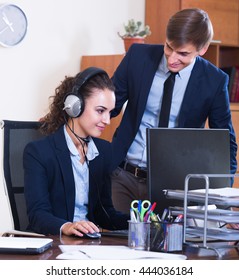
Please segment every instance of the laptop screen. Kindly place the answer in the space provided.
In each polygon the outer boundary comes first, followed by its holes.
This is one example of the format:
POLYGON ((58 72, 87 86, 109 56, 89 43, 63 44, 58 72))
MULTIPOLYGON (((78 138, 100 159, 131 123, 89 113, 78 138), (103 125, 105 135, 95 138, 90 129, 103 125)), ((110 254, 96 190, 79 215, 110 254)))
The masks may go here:
MULTIPOLYGON (((183 202, 167 199, 162 191, 165 189, 175 189, 184 190, 185 177, 189 174, 230 174, 230 144, 229 131, 225 129, 204 129, 170 128, 152 128, 147 130, 147 146, 148 184, 150 200, 157 202, 157 206, 155 212, 161 214, 166 207, 173 206, 182 206, 183 202)), ((209 178, 209 188, 226 187, 230 186, 230 178, 209 178)), ((189 189, 205 188, 205 180, 192 178, 189 182, 189 189)))

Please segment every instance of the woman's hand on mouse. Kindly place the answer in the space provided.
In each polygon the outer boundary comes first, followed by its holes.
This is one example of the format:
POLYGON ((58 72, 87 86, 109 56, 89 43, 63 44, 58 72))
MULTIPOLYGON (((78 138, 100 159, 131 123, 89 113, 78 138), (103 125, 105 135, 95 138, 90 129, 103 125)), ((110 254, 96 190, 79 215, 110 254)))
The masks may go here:
POLYGON ((64 224, 61 229, 62 234, 67 235, 75 235, 81 237, 86 233, 90 233, 99 232, 99 228, 93 223, 89 221, 80 221, 76 222, 72 222, 74 223, 69 222, 64 224))

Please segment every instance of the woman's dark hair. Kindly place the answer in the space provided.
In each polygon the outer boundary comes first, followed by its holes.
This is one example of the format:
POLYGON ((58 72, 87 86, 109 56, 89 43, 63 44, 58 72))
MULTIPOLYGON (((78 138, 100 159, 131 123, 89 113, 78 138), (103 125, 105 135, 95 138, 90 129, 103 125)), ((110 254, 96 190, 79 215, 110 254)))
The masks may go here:
MULTIPOLYGON (((61 83, 55 90, 55 95, 48 98, 52 101, 49 107, 49 112, 42 120, 42 124, 40 128, 41 132, 46 135, 50 134, 54 132, 61 126, 66 123, 69 117, 67 113, 63 110, 64 106, 64 101, 67 94, 73 91, 73 88, 76 84, 77 78, 80 74, 80 73, 73 77, 65 76, 65 79, 61 83)), ((84 84, 80 89, 80 95, 84 102, 93 94, 93 89, 99 89, 101 90, 108 89, 115 92, 115 88, 113 83, 107 74, 100 73, 94 76, 88 80, 84 84)))
POLYGON ((180 47, 186 44, 190 43, 194 45, 198 51, 208 44, 209 44, 213 37, 213 29, 211 21, 207 13, 200 9, 194 8, 196 9, 185 9, 178 12, 170 18, 167 26, 166 35, 168 41, 175 47, 180 47))

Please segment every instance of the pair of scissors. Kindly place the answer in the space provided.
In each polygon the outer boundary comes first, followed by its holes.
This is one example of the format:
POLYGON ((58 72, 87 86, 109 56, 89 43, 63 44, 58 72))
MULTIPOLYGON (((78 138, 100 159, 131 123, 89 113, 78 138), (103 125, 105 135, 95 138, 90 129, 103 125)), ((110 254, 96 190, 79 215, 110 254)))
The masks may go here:
POLYGON ((131 203, 131 209, 133 209, 136 214, 137 219, 142 222, 143 222, 144 218, 144 217, 146 213, 149 209, 151 205, 151 202, 148 200, 142 200, 144 201, 138 200, 133 200, 131 203))

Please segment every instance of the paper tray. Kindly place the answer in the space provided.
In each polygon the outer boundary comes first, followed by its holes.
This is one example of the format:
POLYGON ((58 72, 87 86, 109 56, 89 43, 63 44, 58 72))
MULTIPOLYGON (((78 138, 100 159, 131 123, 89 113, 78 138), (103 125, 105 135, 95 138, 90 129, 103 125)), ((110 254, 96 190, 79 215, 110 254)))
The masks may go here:
MULTIPOLYGON (((211 204, 222 205, 228 207, 238 207, 239 205, 239 197, 230 197, 222 196, 214 194, 208 194, 208 203, 211 204)), ((188 201, 198 202, 201 203, 205 203, 205 193, 193 191, 188 191, 187 196, 188 201)), ((182 200, 184 200, 185 192, 182 190, 176 190, 166 189, 165 188, 164 193, 167 198, 172 198, 182 200)))
MULTIPOLYGON (((207 237, 211 238, 215 240, 232 241, 239 241, 239 230, 232 229, 218 228, 209 228, 211 229, 207 229, 207 237)), ((186 237, 191 237, 193 236, 200 237, 204 235, 204 228, 200 227, 187 227, 186 232, 186 237)))
MULTIPOLYGON (((207 220, 213 221, 226 223, 226 224, 230 223, 234 223, 239 224, 239 211, 235 211, 219 209, 217 209, 209 210, 211 209, 207 210, 207 220)), ((203 220, 205 216, 205 210, 203 209, 197 209, 187 208, 187 217, 190 218, 201 219, 203 220)), ((177 216, 175 215, 183 214, 183 208, 179 207, 172 207, 170 208, 172 215, 177 216)))

